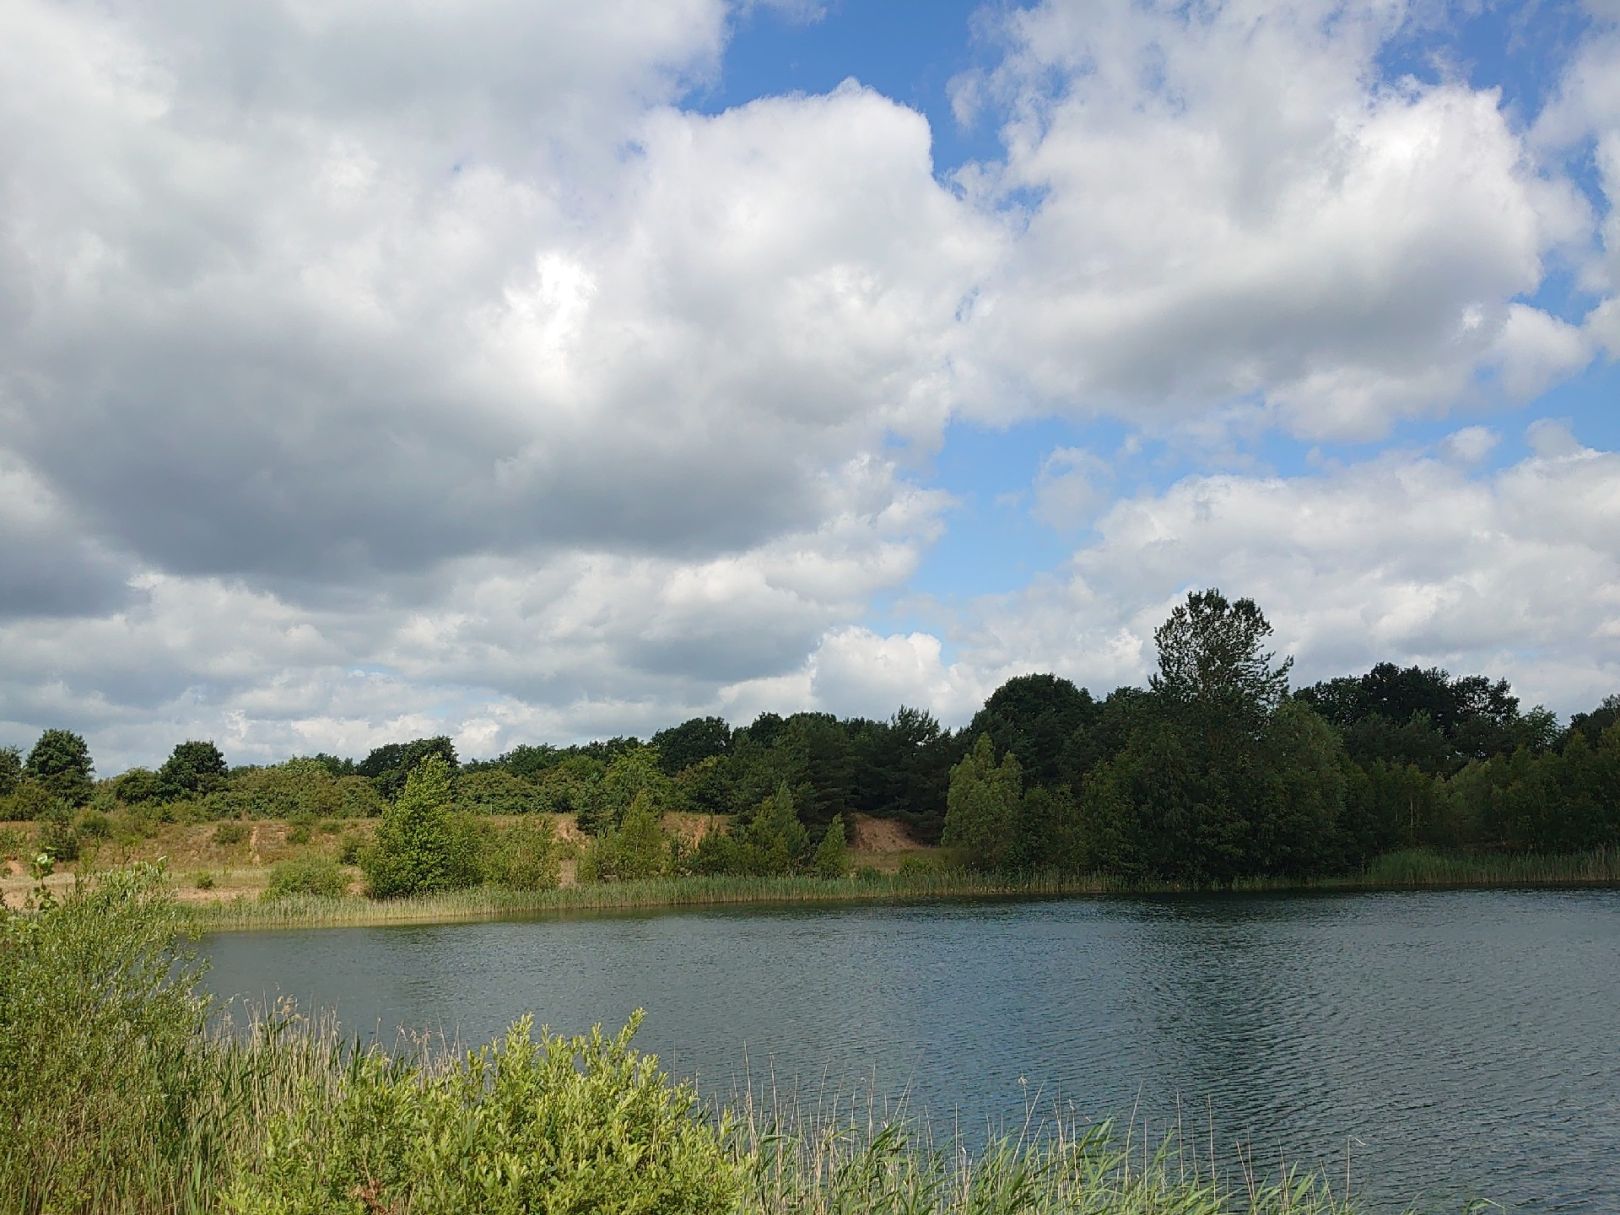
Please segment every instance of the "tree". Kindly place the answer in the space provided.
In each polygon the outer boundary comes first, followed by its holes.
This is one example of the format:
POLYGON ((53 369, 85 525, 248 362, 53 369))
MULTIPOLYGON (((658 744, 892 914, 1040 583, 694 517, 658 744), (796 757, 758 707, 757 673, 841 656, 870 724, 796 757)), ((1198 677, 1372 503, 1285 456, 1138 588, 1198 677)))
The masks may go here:
POLYGON ((92 781, 93 764, 84 737, 64 729, 46 729, 29 753, 25 765, 26 773, 55 796, 74 808, 88 801, 93 788, 92 781))
POLYGON ((1347 759, 1340 736, 1304 703, 1292 702, 1282 707, 1269 724, 1265 745, 1266 779, 1255 809, 1253 868, 1258 872, 1304 875, 1329 870, 1342 860, 1338 831, 1345 804, 1347 759))
POLYGON ((1203 880, 1205 866, 1199 835, 1202 807, 1199 773, 1180 732, 1168 721, 1155 721, 1138 728, 1118 755, 1099 765, 1083 785, 1079 806, 1079 868, 1137 878, 1158 877, 1182 880, 1203 880))
POLYGON ((171 800, 191 796, 203 795, 216 789, 223 782, 227 769, 224 756, 212 741, 188 740, 175 746, 168 760, 163 764, 158 773, 163 796, 171 800))
POLYGON ((852 741, 853 779, 851 806, 876 816, 899 819, 923 842, 936 842, 942 829, 950 767, 961 757, 954 737, 928 712, 902 705, 887 722, 865 722, 852 741))
POLYGON ((462 888, 478 883, 477 846, 470 824, 452 810, 451 767, 440 754, 430 754, 409 773, 399 796, 383 814, 374 844, 361 858, 373 895, 383 898, 462 888))
POLYGON ((513 775, 536 781, 545 772, 560 762, 564 757, 563 752, 549 745, 520 744, 493 762, 513 775))
POLYGON ((716 716, 691 718, 682 724, 659 731, 652 736, 651 745, 658 750, 660 766, 667 775, 674 776, 700 761, 725 754, 731 745, 731 728, 725 720, 716 716))
POLYGON ((625 812, 621 823, 595 840, 581 862, 580 875, 583 880, 628 881, 649 879, 662 875, 667 869, 670 853, 669 836, 663 831, 651 794, 644 789, 636 795, 625 812))
POLYGON ((855 773, 855 757, 846 725, 830 714, 803 712, 790 716, 772 744, 772 750, 779 756, 789 782, 797 794, 800 814, 806 823, 825 824, 850 805, 855 773))
POLYGON ((579 820, 580 829, 590 834, 598 834, 620 823, 637 797, 645 793, 658 813, 673 808, 677 800, 676 785, 660 770, 658 751, 650 746, 637 744, 619 752, 608 765, 596 790, 596 796, 582 810, 579 820))
POLYGON ((1159 654, 1159 670, 1151 679, 1151 688, 1172 705, 1233 713, 1252 721, 1270 717, 1287 693, 1291 657, 1273 667, 1274 654, 1260 648, 1273 629, 1257 605, 1250 598, 1229 601, 1218 589, 1189 593, 1185 604, 1178 605, 1154 635, 1159 654))
POLYGON ((848 872, 848 851, 842 815, 835 815, 828 826, 812 857, 810 869, 817 876, 830 879, 842 877, 848 872))
POLYGON ((372 779, 381 795, 390 800, 399 796, 411 771, 427 757, 433 755, 443 759, 452 778, 459 766, 454 745, 446 735, 414 740, 407 743, 391 743, 374 749, 356 768, 357 774, 372 779))
POLYGON ((15 791, 23 776, 23 769, 20 749, 14 746, 0 747, 0 797, 9 796, 15 791))
POLYGON ((967 756, 952 769, 947 796, 947 809, 942 840, 947 847, 960 849, 968 867, 984 870, 998 869, 1010 858, 1021 793, 1021 773, 1018 758, 1009 752, 998 765, 993 744, 988 734, 981 734, 967 756))
POLYGON ((799 864, 808 846, 808 833, 797 812, 793 794, 784 781, 775 793, 761 802, 741 831, 739 838, 741 850, 740 863, 744 872, 763 875, 781 875, 789 873, 799 864))
POLYGON ((1566 739, 1576 733, 1584 734, 1589 745, 1596 746, 1606 730, 1620 720, 1620 693, 1608 695, 1595 709, 1589 712, 1577 713, 1571 717, 1566 734, 1566 739))
POLYGON ((160 797, 162 789, 158 774, 145 767, 135 767, 127 770, 111 781, 114 798, 127 805, 135 805, 156 800, 160 797))
POLYGON ((527 814, 542 808, 543 796, 535 784, 499 767, 491 767, 463 773, 457 782, 456 795, 457 804, 464 809, 482 814, 501 815, 527 814))
POLYGON ((1018 759, 1025 779, 1032 784, 1054 785, 1080 777, 1065 762, 1075 737, 1095 722, 1100 710, 1089 692, 1054 674, 1029 674, 1010 679, 994 691, 967 728, 971 738, 987 733, 998 752, 1012 752, 1018 759))

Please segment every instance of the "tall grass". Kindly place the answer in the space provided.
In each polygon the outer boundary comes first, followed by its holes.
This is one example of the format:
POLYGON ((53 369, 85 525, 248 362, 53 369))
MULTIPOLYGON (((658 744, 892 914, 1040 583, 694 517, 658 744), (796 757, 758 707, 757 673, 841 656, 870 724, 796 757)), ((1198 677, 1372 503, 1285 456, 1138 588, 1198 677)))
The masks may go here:
POLYGON ((747 1098, 726 1108, 706 1108, 630 1045, 635 1021, 622 1034, 534 1038, 522 1020, 497 1044, 469 1054, 423 1040, 386 1052, 344 1040, 333 1025, 278 1009, 242 1028, 205 1027, 195 971, 174 944, 175 920, 154 871, 112 876, 41 912, 0 921, 0 1210, 9 1215, 328 1215, 642 1211, 720 1215, 1348 1215, 1354 1204, 1323 1177, 1289 1172, 1227 1175, 1171 1141, 1143 1148, 1100 1127, 1039 1126, 973 1148, 955 1137, 938 1143, 913 1121, 778 1110, 747 1098))
MULTIPOLYGON (((833 879, 805 875, 772 877, 692 876, 621 882, 593 882, 536 892, 486 887, 394 900, 300 895, 256 901, 242 899, 186 908, 196 927, 207 931, 465 921, 573 911, 626 910, 702 906, 890 902, 953 898, 991 898, 1204 893, 1210 889, 1186 883, 1130 879, 1108 874, 980 874, 959 869, 930 867, 890 874, 871 874, 833 879)), ((1385 855, 1360 873, 1311 877, 1242 878, 1225 888, 1239 893, 1532 886, 1620 885, 1620 849, 1563 855, 1454 855, 1419 849, 1385 855)))
POLYGON ((1387 888, 1410 887, 1600 886, 1620 883, 1620 849, 1600 849, 1574 854, 1451 854, 1428 849, 1403 850, 1379 857, 1368 869, 1363 879, 1370 885, 1387 888))
POLYGON ((1020 895, 1039 896, 1103 892, 1117 887, 1106 880, 1040 876, 1034 877, 979 875, 954 870, 930 869, 913 872, 832 879, 803 876, 698 876, 619 882, 595 882, 542 891, 517 891, 488 887, 394 900, 303 897, 261 901, 242 900, 188 908, 196 926, 209 930, 454 921, 556 912, 744 904, 797 904, 1020 895))

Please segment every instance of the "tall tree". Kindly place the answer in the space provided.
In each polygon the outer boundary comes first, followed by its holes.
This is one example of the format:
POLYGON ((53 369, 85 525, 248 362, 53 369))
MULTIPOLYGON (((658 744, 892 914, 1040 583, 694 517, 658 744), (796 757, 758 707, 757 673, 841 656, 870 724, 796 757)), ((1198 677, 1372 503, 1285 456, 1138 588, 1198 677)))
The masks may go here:
POLYGON ((1084 772, 1074 770, 1078 765, 1069 760, 1078 734, 1093 725, 1101 710, 1088 691, 1057 675, 1036 673, 1011 678, 994 691, 967 728, 970 737, 988 734, 998 751, 1010 752, 1018 758, 1025 779, 1033 784, 1050 785, 1077 780, 1084 772))
POLYGON ((92 790, 93 763, 84 738, 80 735, 64 729, 46 729, 29 753, 24 770, 53 796, 72 806, 79 806, 88 801, 92 790))
POLYGON ((1274 665, 1274 654, 1261 648, 1274 630, 1254 601, 1245 597, 1231 602, 1216 588, 1189 593, 1185 604, 1178 605, 1154 635, 1160 667, 1151 680, 1152 689, 1171 704, 1232 712, 1252 720, 1268 718, 1287 694, 1292 657, 1274 665))
POLYGON ((167 761, 163 764, 158 773, 162 797, 177 798, 207 794, 220 786, 227 771, 226 761, 219 749, 211 740, 189 740, 176 745, 167 761))
POLYGON ((660 730, 652 736, 651 744, 658 749, 660 766, 667 775, 674 776, 694 764, 708 758, 721 756, 728 751, 731 743, 731 728, 725 720, 717 716, 693 717, 679 725, 660 730))
POLYGON ((452 779, 459 766, 454 744, 447 736, 417 739, 406 743, 391 743, 374 749, 356 768, 358 774, 372 779, 381 795, 389 799, 399 796, 410 773, 428 756, 436 756, 443 760, 452 779))
POLYGON ((22 778, 23 768, 20 749, 14 746, 0 747, 0 797, 8 796, 15 791, 22 778))

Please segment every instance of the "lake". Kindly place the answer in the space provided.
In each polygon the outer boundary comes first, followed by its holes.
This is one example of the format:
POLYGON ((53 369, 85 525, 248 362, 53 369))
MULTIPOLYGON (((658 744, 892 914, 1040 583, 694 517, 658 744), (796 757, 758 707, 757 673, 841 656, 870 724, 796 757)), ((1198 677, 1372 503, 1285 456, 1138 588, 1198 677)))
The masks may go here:
POLYGON ((905 1105, 937 1129, 981 1138, 987 1126, 1021 1126, 1029 1109, 1131 1120, 1155 1140, 1176 1121, 1229 1163, 1242 1143, 1261 1169, 1282 1158, 1344 1178, 1346 1159, 1370 1210, 1457 1209, 1467 1196, 1489 1196, 1513 1211, 1620 1212, 1620 891, 1493 891, 985 902, 586 915, 488 923, 222 934, 206 939, 210 989, 224 998, 296 997, 302 1008, 334 1009, 348 1031, 392 1043, 399 1027, 440 1032, 471 1045, 494 1037, 525 1010, 558 1032, 621 1024, 637 1006, 648 1011, 637 1043, 713 1097, 763 1085, 809 1105, 836 1097, 905 1105))

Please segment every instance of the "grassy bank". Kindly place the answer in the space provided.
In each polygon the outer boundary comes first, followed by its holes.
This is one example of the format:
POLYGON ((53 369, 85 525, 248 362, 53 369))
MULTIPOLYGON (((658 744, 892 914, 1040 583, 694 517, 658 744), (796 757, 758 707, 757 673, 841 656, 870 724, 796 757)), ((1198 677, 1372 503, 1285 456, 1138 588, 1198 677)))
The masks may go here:
MULTIPOLYGON (((380 902, 355 895, 338 898, 297 897, 270 901, 247 899, 188 906, 187 912, 200 929, 217 930, 451 922, 551 913, 738 905, 801 905, 967 898, 1190 894, 1207 892, 1179 883, 1131 880, 1111 875, 988 875, 941 867, 919 867, 892 873, 871 873, 839 879, 808 877, 679 877, 637 882, 580 884, 547 891, 514 891, 486 888, 380 902)), ((1497 856, 1465 857, 1415 850, 1383 856, 1362 873, 1301 879, 1273 877, 1242 879, 1228 889, 1238 893, 1540 887, 1620 886, 1620 852, 1605 851, 1559 856, 1497 856)))
POLYGON ((171 946, 182 919, 152 868, 115 873, 38 914, 0 918, 0 1136, 0 1208, 11 1214, 439 1215, 638 1211, 693 1215, 957 1215, 1344 1215, 1355 1208, 1323 1178, 1279 1172, 1263 1178, 1167 1143, 1148 1151, 1101 1128, 1056 1124, 979 1146, 937 1141, 906 1121, 810 1118, 746 1103, 730 1109, 707 1106, 631 1046, 634 1023, 621 1034, 535 1038, 525 1020, 497 1042, 470 1055, 413 1043, 391 1054, 346 1042, 329 1026, 282 1012, 236 1034, 209 1029, 194 970, 171 946))

